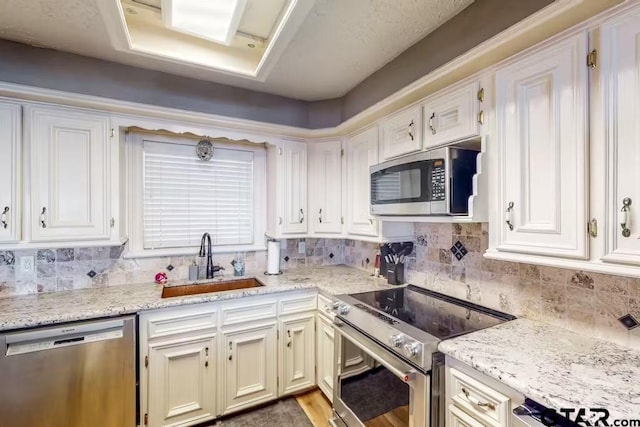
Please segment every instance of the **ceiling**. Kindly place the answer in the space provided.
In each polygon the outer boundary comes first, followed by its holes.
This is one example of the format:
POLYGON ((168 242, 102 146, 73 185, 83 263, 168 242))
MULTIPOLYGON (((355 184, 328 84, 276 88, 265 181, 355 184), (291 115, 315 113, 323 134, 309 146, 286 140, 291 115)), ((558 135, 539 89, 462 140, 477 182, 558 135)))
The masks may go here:
POLYGON ((119 0, 1 0, 0 5, 0 38, 84 55, 154 70, 306 100, 328 99, 342 96, 356 85, 473 2, 473 0, 316 0, 297 29, 271 66, 268 75, 261 81, 155 56, 141 55, 135 52, 118 50, 113 46, 111 36, 114 28, 108 28, 97 2, 115 2, 119 0))

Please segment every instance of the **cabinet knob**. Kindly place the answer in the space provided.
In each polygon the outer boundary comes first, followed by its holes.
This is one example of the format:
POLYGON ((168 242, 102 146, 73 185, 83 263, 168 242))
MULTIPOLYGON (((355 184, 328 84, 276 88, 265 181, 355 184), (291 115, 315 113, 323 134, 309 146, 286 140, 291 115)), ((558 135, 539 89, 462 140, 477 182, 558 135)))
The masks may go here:
POLYGON ((514 202, 509 202, 507 209, 505 213, 505 221, 511 232, 514 228, 513 223, 513 212, 514 202))
POLYGON ((632 203, 631 199, 627 197, 623 199, 623 206, 619 214, 619 221, 622 229, 621 233, 623 237, 627 238, 631 236, 630 223, 630 207, 632 203))
POLYGON ((8 206, 5 206, 5 207, 2 212, 0 219, 1 225, 2 223, 2 228, 7 229, 8 227, 8 219, 7 215, 10 209, 8 206))
POLYGON ((46 207, 43 207, 41 212, 40 217, 41 228, 47 228, 46 221, 46 207))

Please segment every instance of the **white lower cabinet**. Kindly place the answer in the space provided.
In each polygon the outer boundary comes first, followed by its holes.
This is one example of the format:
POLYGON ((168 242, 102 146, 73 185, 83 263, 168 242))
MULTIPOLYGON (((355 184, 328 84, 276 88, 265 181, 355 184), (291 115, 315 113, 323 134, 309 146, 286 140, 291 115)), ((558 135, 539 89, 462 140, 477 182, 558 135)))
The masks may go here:
POLYGON ((333 386, 334 364, 333 360, 334 354, 334 332, 331 320, 330 320, 320 314, 317 318, 316 343, 316 350, 317 358, 316 362, 317 370, 317 384, 320 389, 330 401, 333 401, 333 386))
POLYGON ((203 336, 183 339, 172 339, 155 343, 149 345, 148 362, 149 369, 148 382, 148 391, 152 397, 149 402, 147 423, 152 426, 184 426, 199 423, 213 419, 216 415, 215 409, 216 391, 216 333, 203 336))
MULTIPOLYGON (((140 389, 141 425, 155 427, 159 426, 186 427, 252 407, 315 386, 316 382, 316 342, 315 327, 317 311, 317 294, 315 290, 241 298, 217 303, 207 303, 159 310, 140 314, 140 389)), ((333 347, 326 349, 325 367, 333 364, 333 347)), ((332 384, 332 371, 327 373, 326 383, 332 384)), ((327 321, 328 328, 332 334, 331 324, 327 321)))
POLYGON ((447 356, 446 361, 445 389, 446 393, 446 427, 509 427, 513 408, 521 404, 524 400, 524 396, 496 380, 487 376, 464 364, 447 356))
POLYGON ((222 362, 223 396, 223 405, 222 414, 227 414, 277 398, 277 326, 275 322, 255 325, 245 326, 240 330, 229 332, 224 332, 222 346, 224 358, 222 362))
POLYGON ((280 365, 280 394, 283 395, 306 389, 315 385, 315 341, 314 337, 315 321, 315 312, 292 315, 280 319, 280 365))

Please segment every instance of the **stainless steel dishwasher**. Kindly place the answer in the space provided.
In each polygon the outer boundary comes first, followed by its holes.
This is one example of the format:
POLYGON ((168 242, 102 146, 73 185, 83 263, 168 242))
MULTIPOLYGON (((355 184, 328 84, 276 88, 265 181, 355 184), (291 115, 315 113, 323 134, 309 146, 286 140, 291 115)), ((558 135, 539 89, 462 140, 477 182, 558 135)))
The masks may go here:
POLYGON ((136 422, 135 317, 122 317, 113 319, 73 323, 21 331, 0 335, 0 424, 4 427, 88 427, 134 427, 136 422))

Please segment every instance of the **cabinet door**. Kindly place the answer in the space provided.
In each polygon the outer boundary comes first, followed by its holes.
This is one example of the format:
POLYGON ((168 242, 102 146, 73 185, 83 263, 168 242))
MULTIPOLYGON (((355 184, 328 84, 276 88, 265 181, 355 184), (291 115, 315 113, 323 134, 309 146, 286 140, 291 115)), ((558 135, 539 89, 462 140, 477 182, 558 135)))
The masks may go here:
POLYGON ((412 152, 418 151, 422 148, 420 114, 420 106, 414 106, 394 114, 383 121, 382 159, 388 159, 412 152))
POLYGON ((373 236, 378 236, 378 223, 370 214, 370 178, 369 167, 378 163, 378 127, 374 126, 350 138, 347 142, 347 231, 351 234, 373 236))
POLYGON ((499 250, 564 257, 587 258, 586 224, 587 220, 587 172, 586 168, 587 144, 588 83, 587 68, 584 63, 587 50, 586 33, 570 38, 538 51, 497 71, 496 76, 497 136, 500 148, 501 182, 501 207, 505 213, 502 223, 494 225, 501 230, 499 250))
POLYGON ((108 174, 110 162, 108 129, 109 125, 108 116, 70 109, 37 107, 26 109, 29 122, 29 142, 31 173, 31 241, 109 239, 109 185, 108 174))
POLYGON ((317 371, 317 384, 320 389, 330 401, 333 401, 334 351, 334 331, 331 322, 322 316, 317 316, 316 344, 317 348, 317 357, 316 361, 317 371))
POLYGON ((244 330, 224 333, 223 349, 225 358, 222 362, 224 374, 224 381, 223 394, 224 399, 223 414, 232 412, 277 398, 277 327, 276 323, 248 327, 244 330))
POLYGON ((310 211, 310 222, 313 232, 322 234, 327 233, 338 234, 342 232, 343 213, 342 208, 342 142, 338 141, 327 141, 310 145, 309 179, 310 211))
POLYGON ((441 145, 446 143, 470 138, 479 135, 479 119, 478 112, 479 98, 478 93, 480 88, 478 82, 474 82, 463 87, 437 95, 425 103, 423 115, 424 119, 424 141, 425 148, 441 145))
POLYGON ((635 264, 640 264, 640 185, 640 145, 640 128, 637 123, 640 116, 640 66, 638 62, 638 54, 640 47, 640 13, 636 11, 603 27, 603 31, 605 71, 604 76, 607 103, 606 123, 608 146, 608 159, 607 234, 607 253, 604 259, 608 261, 635 264), (630 202, 625 209, 625 201, 630 202), (625 222, 625 227, 620 226, 625 222))
POLYGON ((468 414, 451 404, 447 409, 447 427, 487 427, 479 421, 472 417, 468 414))
POLYGON ((21 149, 20 116, 21 110, 19 105, 6 102, 0 102, 0 154, 0 184, 0 229, 0 243, 20 241, 20 199, 19 195, 21 170, 21 149))
POLYGON ((285 141, 282 148, 282 159, 281 168, 282 174, 283 198, 282 202, 283 210, 283 216, 282 233, 291 234, 306 233, 308 220, 307 203, 307 147, 305 143, 292 141, 285 141))
POLYGON ((315 320, 315 313, 305 315, 285 318, 280 320, 281 376, 280 384, 281 394, 289 394, 315 385, 315 342, 314 338, 315 320))
POLYGON ((188 425, 200 423, 214 418, 216 414, 215 408, 216 360, 216 336, 216 334, 184 340, 176 340, 149 345, 148 386, 148 410, 150 426, 181 425, 188 425))

